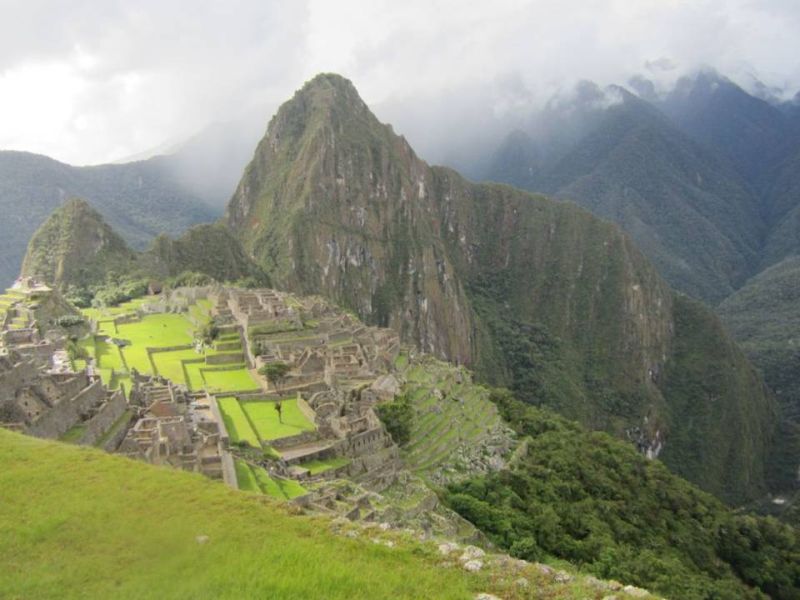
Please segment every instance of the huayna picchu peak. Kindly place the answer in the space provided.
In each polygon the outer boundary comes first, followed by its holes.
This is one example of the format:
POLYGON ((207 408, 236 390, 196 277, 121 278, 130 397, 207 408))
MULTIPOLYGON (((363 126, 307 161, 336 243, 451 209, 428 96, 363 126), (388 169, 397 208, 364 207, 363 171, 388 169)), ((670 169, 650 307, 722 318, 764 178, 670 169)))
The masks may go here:
POLYGON ((639 445, 703 487, 735 502, 756 496, 765 489, 764 468, 774 425, 772 401, 758 376, 709 311, 676 296, 621 230, 573 205, 555 202, 499 184, 472 184, 450 169, 428 166, 392 128, 377 121, 346 78, 323 74, 310 81, 278 110, 229 204, 226 221, 255 261, 265 269, 275 286, 306 294, 321 294, 352 310, 369 323, 391 327, 422 350, 472 367, 485 382, 508 386, 528 402, 550 407, 593 428, 608 430, 639 445), (702 339, 709 354, 696 361, 694 344, 702 339), (706 387, 710 391, 698 397, 688 391, 706 387), (692 329, 679 326, 691 318, 692 329))

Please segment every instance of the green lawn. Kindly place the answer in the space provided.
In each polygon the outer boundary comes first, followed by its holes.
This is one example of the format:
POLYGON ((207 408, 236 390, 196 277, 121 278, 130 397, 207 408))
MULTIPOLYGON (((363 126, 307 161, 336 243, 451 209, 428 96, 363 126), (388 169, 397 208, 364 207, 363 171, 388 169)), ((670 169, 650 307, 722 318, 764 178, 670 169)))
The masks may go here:
POLYGON ((185 380, 184 369, 181 361, 202 359, 203 355, 198 353, 192 348, 187 350, 179 350, 167 352, 156 352, 151 355, 157 369, 159 375, 166 377, 178 384, 189 384, 185 380))
POLYGON ((91 308, 82 309, 81 312, 89 319, 94 320, 113 319, 113 317, 136 312, 137 309, 147 302, 154 298, 145 296, 111 307, 91 308))
POLYGON ((232 397, 218 399, 219 408, 232 443, 236 443, 240 441, 244 441, 256 448, 260 447, 260 443, 258 437, 250 424, 237 399, 232 397))
POLYGON ((250 466, 243 460, 237 458, 235 461, 235 470, 239 489, 245 491, 261 493, 259 482, 256 478, 254 473, 250 466))
POLYGON ((204 359, 196 362, 192 361, 193 362, 184 361, 183 366, 186 373, 186 381, 188 388, 192 391, 204 390, 205 384, 201 371, 206 367, 204 359))
POLYGON ((204 382, 204 387, 211 392, 229 392, 256 391, 261 389, 259 383, 255 380, 247 369, 243 367, 238 369, 230 370, 223 370, 219 368, 210 368, 206 367, 200 369, 201 374, 204 382))
POLYGON ((366 535, 356 539, 331 534, 328 519, 289 515, 281 506, 260 495, 241 493, 197 474, 156 467, 90 449, 36 439, 0 430, 0 488, 4 499, 0 504, 0 597, 26 600, 95 598, 172 600, 193 598, 238 599, 242 598, 355 600, 370 599, 435 598, 444 600, 474 598, 477 592, 490 591, 488 576, 470 574, 459 568, 441 568, 435 548, 408 541, 391 548, 372 543, 366 535))
POLYGON ((309 492, 298 482, 291 479, 276 479, 277 482, 281 490, 287 499, 292 499, 306 494, 309 492))
POLYGON ((278 420, 278 415, 273 402, 265 401, 250 401, 242 403, 242 407, 252 423, 259 436, 264 440, 272 440, 299 434, 305 431, 313 431, 315 427, 300 410, 296 398, 282 401, 282 423, 278 420))

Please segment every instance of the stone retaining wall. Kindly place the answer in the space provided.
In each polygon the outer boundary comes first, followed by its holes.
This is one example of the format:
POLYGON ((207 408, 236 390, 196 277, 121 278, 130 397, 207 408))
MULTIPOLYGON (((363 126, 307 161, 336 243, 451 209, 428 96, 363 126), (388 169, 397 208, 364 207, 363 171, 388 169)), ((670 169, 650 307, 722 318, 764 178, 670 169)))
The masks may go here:
POLYGON ((55 439, 59 437, 82 420, 82 415, 87 414, 91 409, 104 401, 105 393, 102 383, 98 378, 73 398, 61 401, 39 417, 36 421, 28 427, 28 434, 38 437, 55 439))
POLYGON ((241 351, 235 352, 207 355, 205 359, 206 364, 211 365, 238 364, 245 363, 244 353, 241 351))
POLYGON ((83 423, 86 428, 78 443, 84 445, 94 445, 116 422, 124 413, 127 409, 128 405, 122 390, 116 390, 107 400, 93 417, 83 423))

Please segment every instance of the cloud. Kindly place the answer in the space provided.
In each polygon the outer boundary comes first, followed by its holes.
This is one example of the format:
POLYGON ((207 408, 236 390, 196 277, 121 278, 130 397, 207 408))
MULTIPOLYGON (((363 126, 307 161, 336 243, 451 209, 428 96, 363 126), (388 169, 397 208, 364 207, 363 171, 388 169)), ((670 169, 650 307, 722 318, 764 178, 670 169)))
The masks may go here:
POLYGON ((800 35, 800 4, 791 0, 760 2, 748 0, 496 0, 491 3, 467 3, 453 0, 295 1, 234 0, 229 2, 160 0, 45 2, 0 0, 0 148, 28 149, 78 164, 113 160, 186 138, 209 123, 229 121, 245 114, 256 114, 260 131, 277 105, 317 71, 338 71, 353 79, 366 101, 433 160, 444 160, 455 146, 468 153, 472 145, 485 143, 493 125, 511 125, 558 93, 585 79, 605 85, 624 82, 637 73, 645 73, 663 86, 696 67, 707 64, 746 86, 760 79, 771 89, 791 96, 800 86, 800 35))

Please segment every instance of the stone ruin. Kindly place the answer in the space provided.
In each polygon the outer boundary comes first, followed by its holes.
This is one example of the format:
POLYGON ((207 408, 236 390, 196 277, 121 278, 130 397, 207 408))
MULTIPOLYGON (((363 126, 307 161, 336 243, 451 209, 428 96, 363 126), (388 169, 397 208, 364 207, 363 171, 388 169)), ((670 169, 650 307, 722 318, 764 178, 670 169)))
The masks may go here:
POLYGON ((191 394, 181 386, 176 386, 164 378, 140 375, 134 371, 132 375, 132 389, 130 395, 130 403, 135 413, 135 423, 127 432, 117 451, 124 455, 154 464, 165 465, 201 473, 212 478, 226 478, 223 468, 223 461, 218 422, 211 413, 208 401, 204 394, 191 394))
POLYGON ((104 439, 109 430, 123 418, 128 407, 124 394, 118 390, 113 392, 105 389, 99 378, 90 377, 86 370, 78 372, 52 370, 35 356, 24 357, 13 350, 6 349, 0 357, 0 420, 17 430, 38 437, 57 439, 66 436, 78 443, 90 445, 102 441, 103 448, 112 449, 114 441, 112 437, 104 439))

